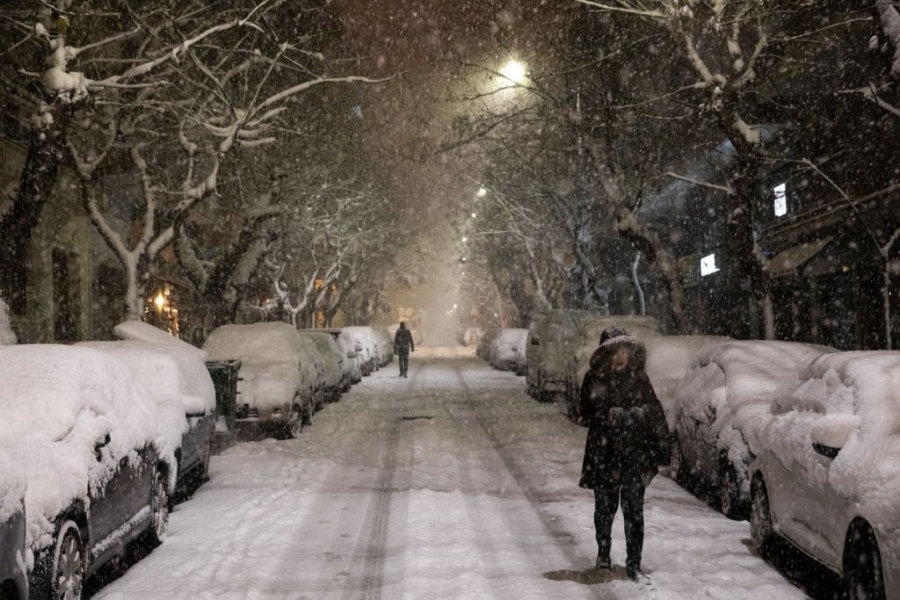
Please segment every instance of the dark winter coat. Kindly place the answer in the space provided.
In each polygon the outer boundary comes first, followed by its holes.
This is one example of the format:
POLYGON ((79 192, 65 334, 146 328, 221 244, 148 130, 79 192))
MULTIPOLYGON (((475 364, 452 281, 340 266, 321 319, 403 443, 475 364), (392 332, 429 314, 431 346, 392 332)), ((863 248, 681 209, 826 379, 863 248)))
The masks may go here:
POLYGON ((669 432, 664 412, 645 371, 646 349, 639 340, 625 335, 606 340, 597 350, 591 360, 592 369, 585 376, 580 395, 581 413, 589 427, 585 449, 580 486, 588 489, 617 490, 623 469, 630 466, 637 470, 645 487, 658 471, 658 467, 669 463, 669 432), (631 358, 627 367, 622 372, 615 372, 609 360, 622 345, 631 351, 631 358))
POLYGON ((397 330, 394 340, 395 351, 399 353, 409 353, 411 350, 414 351, 414 344, 411 332, 408 328, 402 327, 397 330))

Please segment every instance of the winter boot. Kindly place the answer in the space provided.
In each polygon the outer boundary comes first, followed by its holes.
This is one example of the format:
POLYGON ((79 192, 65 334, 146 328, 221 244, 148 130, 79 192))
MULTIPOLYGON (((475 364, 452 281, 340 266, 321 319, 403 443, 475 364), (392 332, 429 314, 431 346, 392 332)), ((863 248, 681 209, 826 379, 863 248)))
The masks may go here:
POLYGON ((607 570, 611 568, 611 562, 610 558, 608 554, 599 554, 596 560, 595 564, 595 568, 599 570, 603 569, 607 570))
POLYGON ((626 576, 632 581, 637 582, 641 582, 645 577, 642 572, 640 568, 639 564, 631 563, 626 563, 626 576))

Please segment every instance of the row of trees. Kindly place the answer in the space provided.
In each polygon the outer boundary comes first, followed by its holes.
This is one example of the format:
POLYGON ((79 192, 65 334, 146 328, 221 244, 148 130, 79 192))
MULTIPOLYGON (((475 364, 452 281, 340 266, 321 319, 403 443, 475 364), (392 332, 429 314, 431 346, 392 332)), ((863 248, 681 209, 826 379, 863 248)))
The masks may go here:
MULTIPOLYGON (((724 198, 709 220, 723 224, 732 268, 726 270, 727 286, 735 300, 750 295, 756 300, 768 336, 774 335, 769 273, 756 241, 755 223, 767 173, 776 165, 788 164, 809 195, 832 195, 852 204, 897 192, 897 117, 900 14, 893 2, 822 2, 713 0, 574 0, 567 10, 567 27, 549 42, 558 52, 532 61, 528 81, 517 85, 518 96, 497 103, 496 90, 476 93, 468 98, 482 107, 477 116, 461 119, 453 146, 472 141, 490 162, 482 181, 491 192, 481 210, 493 216, 471 227, 470 269, 483 268, 526 323, 530 311, 545 306, 604 308, 610 278, 631 278, 640 263, 651 265, 667 293, 668 318, 676 330, 683 326, 684 273, 673 256, 687 228, 674 219, 662 226, 642 218, 641 206, 659 189, 680 179, 724 198), (728 164, 713 178, 699 179, 684 170, 719 147, 728 149, 728 164)), ((889 220, 871 228, 889 268, 895 231, 889 220)))
POLYGON ((0 217, 0 289, 16 312, 22 312, 30 243, 62 164, 73 167, 79 178, 82 203, 94 226, 121 264, 127 283, 124 314, 133 319, 142 317, 147 284, 153 276, 173 270, 190 283, 196 324, 202 331, 236 318, 242 306, 269 296, 291 319, 308 319, 311 311, 322 310, 329 315, 358 301, 354 295, 377 295, 383 278, 372 273, 391 268, 397 245, 385 242, 395 210, 387 188, 375 176, 361 149, 362 127, 359 86, 379 83, 353 72, 357 65, 326 0, 244 0, 220 3, 193 0, 135 3, 122 0, 12 0, 0 8, 5 108, 19 117, 16 132, 29 146, 19 186, 0 217))

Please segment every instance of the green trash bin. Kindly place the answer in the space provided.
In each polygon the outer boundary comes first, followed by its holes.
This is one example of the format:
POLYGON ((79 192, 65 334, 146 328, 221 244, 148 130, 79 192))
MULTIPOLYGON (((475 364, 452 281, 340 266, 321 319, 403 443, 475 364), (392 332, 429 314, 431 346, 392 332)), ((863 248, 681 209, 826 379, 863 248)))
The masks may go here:
POLYGON ((217 414, 224 419, 229 432, 234 430, 238 391, 236 386, 239 380, 240 360, 225 360, 223 361, 207 361, 206 366, 210 374, 215 387, 217 414))

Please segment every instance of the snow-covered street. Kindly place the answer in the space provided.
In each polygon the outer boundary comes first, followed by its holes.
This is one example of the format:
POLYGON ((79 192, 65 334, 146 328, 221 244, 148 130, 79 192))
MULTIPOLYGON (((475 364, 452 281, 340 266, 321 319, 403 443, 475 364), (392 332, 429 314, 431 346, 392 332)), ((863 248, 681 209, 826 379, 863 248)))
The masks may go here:
POLYGON ((612 581, 600 581, 592 567, 596 553, 592 519, 593 495, 577 486, 586 431, 571 423, 555 405, 538 403, 525 395, 522 378, 495 371, 475 358, 416 354, 410 360, 410 378, 398 379, 396 362, 365 380, 337 403, 327 405, 296 440, 239 444, 211 460, 211 479, 191 500, 176 507, 171 516, 167 541, 94 596, 103 599, 404 598, 659 598, 777 599, 805 598, 802 593, 750 550, 748 523, 727 520, 664 477, 657 477, 647 492, 644 568, 653 581, 648 587, 625 580, 621 513, 614 526, 612 581))

